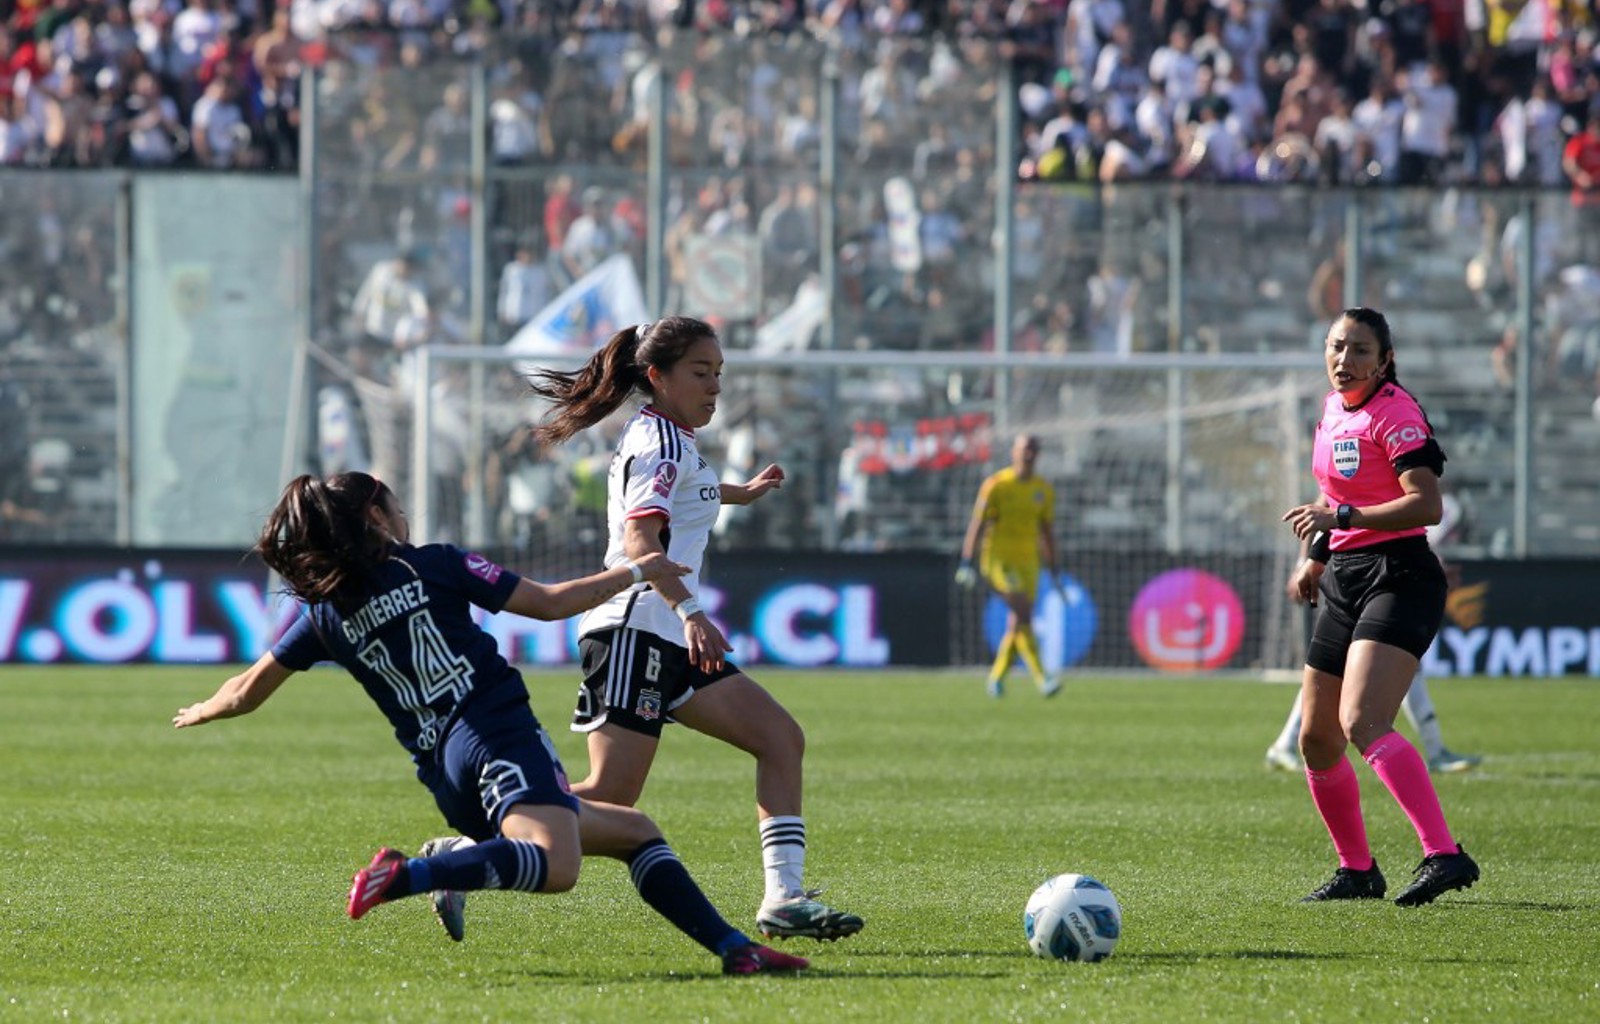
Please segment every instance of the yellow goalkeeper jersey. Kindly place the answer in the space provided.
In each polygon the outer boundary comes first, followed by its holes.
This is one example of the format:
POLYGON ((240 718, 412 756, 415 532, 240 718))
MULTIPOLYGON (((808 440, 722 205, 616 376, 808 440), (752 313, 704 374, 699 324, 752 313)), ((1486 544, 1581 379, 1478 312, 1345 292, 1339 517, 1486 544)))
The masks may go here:
POLYGON ((1041 528, 1048 528, 1054 518, 1054 491, 1051 484, 1037 475, 1025 480, 1018 478, 1014 469, 1007 467, 987 477, 980 489, 978 500, 982 505, 985 524, 982 557, 985 563, 998 561, 1010 564, 1029 564, 1038 562, 1041 528))

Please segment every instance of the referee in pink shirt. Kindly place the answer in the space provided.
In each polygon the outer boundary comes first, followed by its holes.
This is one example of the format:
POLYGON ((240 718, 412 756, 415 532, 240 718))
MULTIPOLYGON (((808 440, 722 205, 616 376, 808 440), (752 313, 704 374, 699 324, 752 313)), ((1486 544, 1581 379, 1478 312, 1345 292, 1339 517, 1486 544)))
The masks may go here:
POLYGON ((1383 898, 1387 887, 1367 841, 1357 777, 1345 749, 1353 744, 1406 813, 1421 841, 1423 860, 1394 901, 1401 906, 1424 905, 1446 892, 1472 886, 1480 870, 1452 836, 1422 755, 1393 725, 1421 659, 1441 626, 1447 586, 1443 569, 1427 543, 1426 529, 1443 515, 1440 483, 1445 457, 1417 400, 1398 383, 1390 326, 1382 314, 1366 307, 1345 310, 1331 325, 1325 341, 1325 366, 1331 387, 1315 437, 1312 469, 1322 495, 1317 502, 1292 508, 1282 517, 1310 549, 1290 584, 1304 600, 1319 606, 1303 674, 1301 748, 1311 795, 1333 841, 1340 864, 1331 879, 1303 899, 1307 901, 1383 898))

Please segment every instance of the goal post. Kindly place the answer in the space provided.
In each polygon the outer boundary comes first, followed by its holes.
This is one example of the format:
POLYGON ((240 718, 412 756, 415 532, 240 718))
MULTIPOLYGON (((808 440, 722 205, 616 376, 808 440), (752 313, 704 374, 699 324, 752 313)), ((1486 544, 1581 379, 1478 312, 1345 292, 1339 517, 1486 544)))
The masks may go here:
MULTIPOLYGON (((1069 588, 1042 593, 1039 612, 1047 660, 1099 668, 1290 669, 1300 661, 1298 624, 1283 591, 1297 545, 1280 520, 1283 510, 1312 496, 1308 439, 1320 382, 1315 357, 1174 354, 1128 359, 1095 355, 818 351, 772 354, 729 349, 717 419, 697 435, 704 456, 730 480, 744 480, 771 461, 784 465, 790 476, 776 499, 724 513, 711 554, 755 551, 846 555, 911 551, 954 564, 979 483, 1008 458, 1010 437, 1025 429, 1044 441, 1038 467, 1057 493, 1056 539, 1069 588), (1216 661, 1224 637, 1229 656, 1216 661)), ((418 351, 405 400, 390 404, 410 420, 406 492, 419 540, 448 540, 495 552, 514 568, 549 577, 593 571, 604 549, 604 479, 612 440, 632 406, 565 445, 542 449, 521 435, 546 411, 521 375, 534 363, 570 368, 579 363, 489 348, 429 346, 418 351)), ((953 665, 985 665, 991 658, 995 602, 956 588, 936 600, 953 665)))

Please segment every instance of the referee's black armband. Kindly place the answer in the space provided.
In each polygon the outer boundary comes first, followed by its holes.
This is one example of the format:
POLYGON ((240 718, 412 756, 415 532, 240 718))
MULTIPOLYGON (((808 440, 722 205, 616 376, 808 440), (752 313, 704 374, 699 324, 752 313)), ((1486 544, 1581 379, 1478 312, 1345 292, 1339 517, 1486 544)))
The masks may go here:
POLYGON ((1331 554, 1330 543, 1330 536, 1328 531, 1319 531, 1312 538, 1308 546, 1307 558, 1320 563, 1326 564, 1329 560, 1331 554))
POLYGON ((1435 439, 1430 437, 1422 446, 1404 453, 1393 460, 1393 466, 1397 474, 1402 474, 1412 468, 1429 468, 1438 476, 1442 476, 1446 459, 1444 452, 1435 439))

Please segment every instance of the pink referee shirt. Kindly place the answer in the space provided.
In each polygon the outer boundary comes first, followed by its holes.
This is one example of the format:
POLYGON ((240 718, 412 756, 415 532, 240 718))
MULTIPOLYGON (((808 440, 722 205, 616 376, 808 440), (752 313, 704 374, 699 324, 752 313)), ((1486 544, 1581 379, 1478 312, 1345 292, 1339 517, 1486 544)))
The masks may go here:
MULTIPOLYGON (((1432 435, 1421 408, 1406 390, 1386 382, 1370 400, 1354 411, 1346 410, 1341 395, 1335 391, 1328 394, 1314 441, 1313 472, 1328 506, 1336 508, 1343 503, 1361 507, 1385 503, 1405 494, 1392 461, 1424 445, 1432 435)), ((1330 546, 1332 551, 1349 551, 1396 538, 1426 535, 1423 526, 1404 530, 1373 530, 1358 528, 1331 531, 1330 546)))

